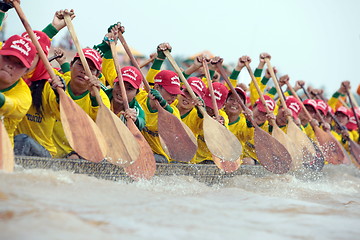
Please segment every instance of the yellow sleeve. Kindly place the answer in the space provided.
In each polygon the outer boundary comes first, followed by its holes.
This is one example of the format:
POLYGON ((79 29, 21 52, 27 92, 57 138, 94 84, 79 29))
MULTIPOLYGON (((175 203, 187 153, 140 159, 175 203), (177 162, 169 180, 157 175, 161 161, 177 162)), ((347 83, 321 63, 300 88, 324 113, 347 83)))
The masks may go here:
POLYGON ((101 80, 105 86, 106 85, 105 82, 107 82, 113 89, 114 81, 117 77, 117 73, 114 65, 114 61, 112 58, 110 59, 103 58, 102 67, 102 74, 104 78, 104 79, 101 80))

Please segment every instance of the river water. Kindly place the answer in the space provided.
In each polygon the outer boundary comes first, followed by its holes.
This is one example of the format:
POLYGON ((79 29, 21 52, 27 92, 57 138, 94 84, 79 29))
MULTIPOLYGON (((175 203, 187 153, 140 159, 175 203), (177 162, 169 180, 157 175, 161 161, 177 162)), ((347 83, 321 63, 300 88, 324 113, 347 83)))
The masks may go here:
POLYGON ((116 239, 152 239, 156 240, 169 239, 288 239, 360 239, 360 170, 352 166, 325 166, 322 173, 310 178, 291 175, 276 175, 270 174, 260 177, 249 175, 234 176, 224 183, 210 186, 199 182, 191 177, 179 176, 155 177, 150 181, 143 181, 132 183, 106 181, 83 175, 78 175, 63 171, 58 172, 37 169, 27 170, 18 167, 13 174, 0 172, 0 240, 24 239, 28 240, 61 239, 111 240, 116 239))

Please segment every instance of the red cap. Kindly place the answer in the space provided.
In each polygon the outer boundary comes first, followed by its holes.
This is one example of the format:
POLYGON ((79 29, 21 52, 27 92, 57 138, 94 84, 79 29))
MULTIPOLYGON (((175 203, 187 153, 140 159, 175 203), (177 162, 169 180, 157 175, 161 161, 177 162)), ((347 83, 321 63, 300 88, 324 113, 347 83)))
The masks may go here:
POLYGON ((324 101, 320 99, 317 99, 315 100, 317 104, 317 110, 319 110, 325 115, 327 115, 328 108, 328 104, 324 101))
POLYGON ((163 70, 161 71, 155 75, 154 79, 154 83, 162 86, 165 90, 171 94, 183 94, 181 90, 180 89, 180 81, 178 76, 175 72, 168 70, 163 70))
POLYGON ((19 58, 26 68, 30 68, 31 65, 35 57, 36 53, 36 49, 32 42, 27 39, 22 37, 18 35, 14 35, 7 39, 2 48, 0 51, 0 55, 10 55, 19 58))
MULTIPOLYGON (((236 92, 240 95, 241 95, 244 100, 244 104, 248 103, 247 102, 248 97, 247 97, 246 93, 243 89, 239 87, 235 87, 236 92)), ((232 93, 232 92, 233 91, 229 90, 228 94, 228 98, 232 93)))
POLYGON ((297 100, 298 99, 292 96, 288 96, 287 98, 286 96, 286 104, 287 106, 292 112, 293 117, 296 119, 298 118, 298 114, 299 114, 302 108, 300 102, 297 100))
MULTIPOLYGON (((44 32, 35 30, 36 31, 33 31, 35 35, 36 36, 39 43, 45 54, 48 55, 50 49, 51 43, 51 42, 49 38, 44 32)), ((24 32, 21 36, 31 41, 31 40, 27 32, 24 32)))
MULTIPOLYGON (((272 98, 267 95, 262 96, 264 97, 266 104, 269 110, 272 111, 275 109, 275 102, 272 98)), ((259 111, 264 112, 266 112, 266 110, 260 98, 254 103, 258 106, 259 111)))
POLYGON ((317 108, 317 102, 313 99, 307 99, 303 101, 303 104, 306 105, 312 106, 314 109, 315 111, 317 108))
MULTIPOLYGON (((97 70, 101 71, 102 67, 102 59, 100 55, 96 50, 89 48, 84 48, 82 50, 85 56, 85 58, 90 59, 94 64, 97 70)), ((78 53, 77 52, 74 58, 80 57, 78 53)))
MULTIPOLYGON (((228 90, 226 86, 219 82, 213 82, 212 84, 217 105, 218 109, 221 109, 223 106, 227 98, 228 92, 228 90)), ((212 108, 213 110, 213 103, 212 105, 211 95, 209 89, 207 88, 203 99, 205 103, 206 106, 212 108)))
MULTIPOLYGON (((195 93, 198 96, 202 98, 204 97, 206 89, 206 85, 204 83, 200 78, 195 77, 191 77, 188 79, 187 80, 191 88, 195 93)), ((182 87, 184 89, 186 88, 184 84, 182 87)))
POLYGON ((352 112, 352 110, 351 110, 349 111, 346 107, 342 106, 340 106, 336 111, 335 113, 340 112, 344 114, 350 118, 350 111, 352 112))
MULTIPOLYGON (((142 76, 140 72, 136 67, 131 66, 127 66, 122 68, 121 67, 121 72, 123 80, 130 83, 134 88, 139 89, 140 86, 142 81, 142 76)), ((117 77, 114 81, 114 82, 118 82, 119 81, 117 77)))

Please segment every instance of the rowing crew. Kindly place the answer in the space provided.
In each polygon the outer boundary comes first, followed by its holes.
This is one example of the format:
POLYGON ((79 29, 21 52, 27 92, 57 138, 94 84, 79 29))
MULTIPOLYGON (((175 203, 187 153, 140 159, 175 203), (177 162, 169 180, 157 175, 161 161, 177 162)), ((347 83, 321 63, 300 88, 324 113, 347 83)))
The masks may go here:
MULTIPOLYGON (((167 111, 183 121, 191 130, 197 140, 198 149, 190 163, 203 163, 212 162, 213 156, 207 147, 204 136, 203 115, 199 108, 204 106, 210 116, 215 117, 215 108, 220 109, 218 121, 232 132, 242 144, 243 150, 241 158, 244 163, 255 164, 259 162, 255 149, 254 134, 254 125, 247 119, 252 118, 257 126, 271 134, 273 127, 271 123, 274 119, 277 125, 286 132, 289 116, 293 118, 300 128, 312 141, 317 142, 315 134, 310 125, 321 125, 325 131, 330 131, 338 139, 345 149, 349 150, 348 139, 359 142, 358 125, 354 121, 355 115, 342 101, 350 86, 350 82, 343 82, 339 89, 328 102, 323 100, 310 98, 303 101, 304 106, 310 114, 311 119, 305 114, 301 103, 289 91, 285 92, 287 109, 281 107, 274 100, 276 88, 267 89, 267 84, 272 76, 269 70, 261 77, 267 59, 272 59, 268 53, 260 53, 260 62, 254 74, 261 91, 265 93, 265 102, 261 101, 253 82, 248 87, 243 84, 237 85, 237 79, 241 70, 252 61, 248 56, 242 56, 228 78, 243 102, 250 109, 242 109, 237 97, 229 90, 229 86, 222 83, 218 75, 216 66, 224 60, 219 57, 209 58, 202 56, 197 56, 194 61, 183 73, 198 99, 193 99, 186 88, 180 84, 179 76, 175 72, 168 70, 160 70, 166 57, 164 51, 171 51, 171 46, 165 42, 157 47, 157 54, 151 67, 145 78, 153 88, 147 93, 142 87, 142 75, 137 68, 130 66, 121 69, 130 108, 125 110, 112 55, 109 45, 111 41, 116 41, 119 33, 124 33, 124 27, 119 24, 114 24, 109 28, 104 40, 93 48, 84 48, 83 52, 91 71, 92 77, 86 76, 83 65, 77 53, 69 64, 60 49, 58 54, 63 56, 56 59, 62 68, 53 70, 59 78, 51 80, 27 33, 10 37, 0 51, 0 114, 4 116, 4 123, 10 138, 14 145, 15 154, 30 156, 82 158, 71 147, 65 136, 60 117, 58 88, 63 88, 66 93, 95 121, 99 107, 93 87, 98 88, 103 104, 124 120, 131 118, 147 140, 154 153, 157 162, 177 162, 167 154, 160 141, 158 130, 158 112, 156 108, 156 101, 167 111), (206 78, 202 65, 204 61, 210 64, 210 80, 206 78), (341 125, 334 125, 330 116, 334 113, 341 125), (214 92, 212 97, 208 87, 209 83, 213 85, 214 92), (213 105, 212 98, 214 96, 216 105, 213 105), (347 126, 346 130, 340 126, 347 126)), ((52 22, 42 31, 34 31, 43 51, 48 55, 52 38, 65 26, 64 15, 75 16, 73 11, 57 11, 52 22)), ((287 84, 290 78, 286 75, 280 78, 280 84, 287 84)), ((305 83, 298 80, 294 90, 299 90, 305 83)), ((322 93, 317 90, 311 90, 317 98, 322 93)))

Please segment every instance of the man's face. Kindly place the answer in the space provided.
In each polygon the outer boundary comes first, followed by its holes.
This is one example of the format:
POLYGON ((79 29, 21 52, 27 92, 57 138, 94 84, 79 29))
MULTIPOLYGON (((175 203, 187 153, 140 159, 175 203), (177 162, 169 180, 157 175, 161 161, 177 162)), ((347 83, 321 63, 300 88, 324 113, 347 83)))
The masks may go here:
MULTIPOLYGON (((86 79, 84 78, 86 75, 84 68, 79 58, 71 65, 71 81, 73 81, 73 83, 84 88, 85 89, 87 89, 88 83, 86 79)), ((95 65, 91 60, 87 59, 86 59, 90 69, 92 75, 96 76, 98 74, 98 70, 96 69, 95 65)))
POLYGON ((21 61, 20 59, 14 56, 8 55, 0 55, 0 89, 4 89, 11 86, 13 84, 25 74, 28 70, 21 61))
POLYGON ((346 126, 349 121, 349 117, 343 113, 341 112, 336 112, 335 115, 337 119, 341 125, 346 126))
POLYGON ((225 103, 225 110, 228 115, 239 115, 241 112, 241 106, 239 102, 237 97, 232 94, 227 98, 227 99, 225 103))
POLYGON ((186 89, 183 90, 184 95, 179 95, 178 98, 178 107, 181 108, 188 110, 190 110, 195 106, 191 96, 190 95, 186 89))
POLYGON ((167 102, 169 105, 173 103, 177 97, 179 95, 175 94, 172 94, 168 92, 162 87, 159 86, 161 85, 157 85, 156 84, 155 89, 159 91, 162 96, 167 102))
MULTIPOLYGON (((128 101, 129 102, 131 102, 133 100, 137 93, 137 89, 132 86, 129 82, 124 81, 125 88, 128 101)), ((119 82, 114 84, 113 93, 113 97, 114 101, 120 104, 123 104, 123 100, 121 90, 119 82)))
POLYGON ((266 114, 266 112, 263 112, 258 109, 257 104, 253 109, 253 116, 254 120, 258 126, 259 125, 265 123, 267 119, 266 114))

